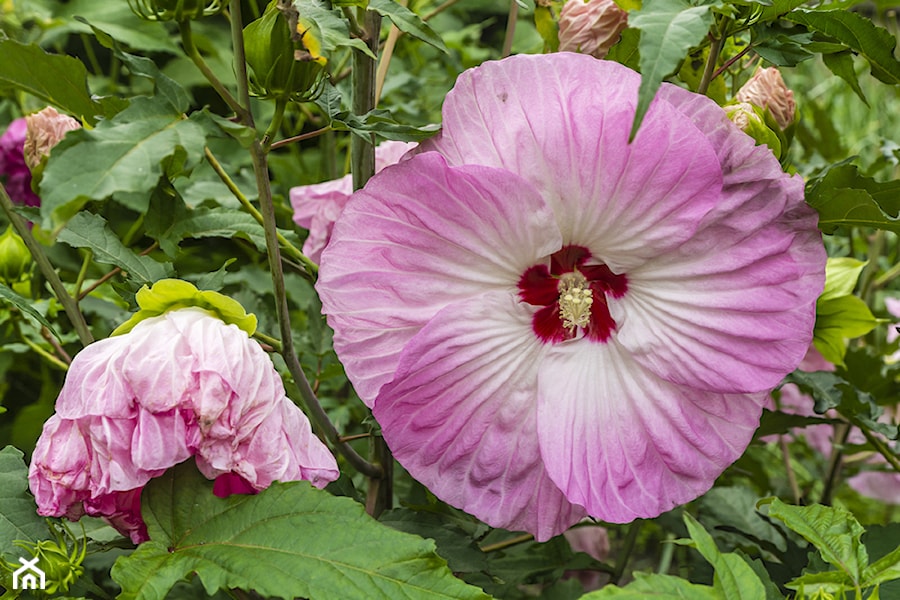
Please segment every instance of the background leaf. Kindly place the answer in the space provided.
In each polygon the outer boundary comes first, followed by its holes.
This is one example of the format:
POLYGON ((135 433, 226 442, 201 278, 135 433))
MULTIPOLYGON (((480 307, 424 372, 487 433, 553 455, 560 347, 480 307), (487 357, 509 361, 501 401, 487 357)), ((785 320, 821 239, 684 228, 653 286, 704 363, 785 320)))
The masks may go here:
POLYGON ((94 115, 103 112, 92 99, 87 86, 87 72, 83 64, 77 59, 63 55, 49 54, 35 44, 26 45, 10 39, 2 39, 0 45, 0 87, 10 86, 23 90, 49 104, 56 106, 80 119, 84 119, 92 122, 94 115))
POLYGON ((832 167, 825 173, 808 181, 806 188, 806 200, 819 214, 819 227, 825 233, 833 233, 838 226, 864 226, 900 232, 900 179, 882 183, 860 174, 856 166, 845 162, 832 167))
POLYGON ((741 558, 735 554, 724 554, 720 552, 713 539, 694 517, 685 512, 683 516, 685 524, 696 548, 713 567, 715 573, 714 580, 714 588, 719 592, 721 596, 730 600, 766 600, 765 586, 750 566, 741 558))
POLYGON ((608 598, 614 598, 622 600, 727 600, 722 595, 709 586, 694 584, 675 576, 635 572, 635 581, 622 588, 610 585, 599 590, 582 596, 582 600, 604 600, 608 598))
POLYGON ((132 279, 141 284, 149 284, 170 276, 173 272, 171 266, 158 262, 147 256, 141 256, 125 246, 117 236, 109 228, 105 219, 89 212, 79 212, 68 223, 58 237, 59 241, 77 248, 90 248, 96 261, 117 266, 127 272, 132 279))
POLYGON ((34 497, 28 492, 27 467, 24 462, 22 451, 7 445, 0 453, 0 557, 15 563, 24 551, 12 543, 17 540, 32 542, 49 538, 49 531, 44 518, 38 515, 34 497))
POLYGON ((444 560, 435 554, 433 542, 390 529, 367 516, 361 505, 347 498, 335 497, 304 482, 277 483, 257 495, 235 495, 223 500, 212 494, 212 483, 200 474, 192 460, 171 469, 147 485, 142 495, 143 515, 151 539, 129 556, 117 559, 111 575, 124 588, 120 599, 162 599, 176 582, 195 571, 210 595, 220 588, 252 589, 261 595, 282 598, 366 600, 485 599, 489 596, 453 577, 444 560))
POLYGON ((393 0, 369 0, 368 8, 389 19, 399 30, 425 42, 444 52, 449 53, 448 49, 439 35, 416 14, 393 0))
POLYGON ((700 44, 713 23, 712 4, 696 5, 686 0, 646 0, 640 11, 629 13, 628 25, 641 31, 639 46, 641 71, 642 75, 637 108, 630 137, 634 137, 651 102, 662 81, 675 70, 689 49, 700 44))
POLYGON ((20 310, 28 316, 47 328, 57 339, 61 339, 59 334, 55 330, 49 321, 39 312, 34 308, 29 300, 20 295, 3 283, 0 283, 0 298, 8 302, 20 310))

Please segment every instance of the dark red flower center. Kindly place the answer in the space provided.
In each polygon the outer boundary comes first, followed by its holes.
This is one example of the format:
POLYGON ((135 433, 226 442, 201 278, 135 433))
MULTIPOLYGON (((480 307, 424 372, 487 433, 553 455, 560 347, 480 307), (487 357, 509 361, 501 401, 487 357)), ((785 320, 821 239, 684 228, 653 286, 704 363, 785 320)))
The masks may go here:
POLYGON ((544 343, 558 343, 575 337, 579 329, 583 330, 586 338, 599 343, 605 343, 617 326, 610 314, 607 301, 607 294, 615 299, 623 297, 628 287, 626 274, 614 274, 605 264, 587 264, 592 257, 588 248, 569 244, 551 256, 550 265, 535 265, 526 270, 518 282, 519 296, 524 302, 541 307, 534 315, 532 325, 533 331, 544 343))

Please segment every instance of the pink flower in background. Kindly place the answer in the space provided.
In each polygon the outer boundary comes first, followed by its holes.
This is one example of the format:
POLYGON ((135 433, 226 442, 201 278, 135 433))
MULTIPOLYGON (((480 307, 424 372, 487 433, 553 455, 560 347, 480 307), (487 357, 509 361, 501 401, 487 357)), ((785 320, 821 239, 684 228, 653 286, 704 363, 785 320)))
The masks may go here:
POLYGON ((51 149, 61 141, 67 132, 81 128, 81 124, 76 120, 66 115, 59 114, 53 107, 48 107, 39 112, 25 117, 27 128, 23 151, 26 164, 30 169, 34 169, 44 157, 49 156, 51 149))
POLYGON ((40 199, 31 189, 31 172, 26 164, 23 151, 26 137, 26 118, 19 118, 10 123, 5 132, 0 137, 0 178, 4 179, 4 185, 12 201, 17 204, 29 206, 40 206, 40 199))
POLYGON ((312 432, 306 417, 285 395, 281 379, 266 354, 245 332, 198 308, 183 308, 141 321, 130 332, 90 344, 74 358, 56 404, 56 414, 47 421, 33 456, 28 479, 41 515, 77 518, 84 514, 103 517, 137 544, 149 538, 140 514, 140 492, 146 482, 194 455, 198 469, 209 479, 216 479, 216 495, 265 489, 275 481, 307 480, 319 488, 339 477, 334 457, 312 432))
POLYGON ((786 85, 777 67, 771 67, 758 70, 738 91, 735 98, 738 102, 746 102, 770 111, 779 127, 784 129, 793 123, 796 108, 793 93, 786 85))
MULTIPOLYGON (((583 525, 569 529, 564 532, 564 537, 568 541, 573 552, 584 552, 596 560, 603 562, 609 558, 610 548, 609 536, 606 528, 597 524, 592 523, 586 519, 583 525)), ((592 591, 600 588, 603 581, 608 580, 608 576, 592 570, 580 570, 565 573, 565 578, 577 578, 582 585, 585 591, 592 591)))
POLYGON ((559 50, 585 53, 600 59, 604 58, 612 47, 619 39, 621 33, 627 26, 627 13, 612 0, 568 0, 561 10, 558 24, 559 50))
MULTIPOLYGON (((329 241, 334 223, 341 214, 353 191, 352 176, 348 174, 340 179, 291 188, 290 199, 294 212, 294 221, 300 226, 309 230, 309 235, 302 249, 303 253, 314 262, 318 263, 321 257, 321 253, 329 241)), ((375 168, 377 173, 387 166, 397 163, 403 156, 417 144, 394 141, 386 141, 375 148, 375 168)))
POLYGON ((491 61, 462 74, 443 104, 443 133, 421 145, 418 154, 378 174, 346 205, 323 256, 317 288, 334 334, 334 345, 359 395, 372 409, 397 460, 441 499, 495 526, 529 531, 542 541, 561 532, 587 514, 612 523, 652 517, 703 494, 749 444, 768 394, 801 360, 812 339, 815 302, 823 287, 825 256, 815 214, 803 201, 803 181, 785 174, 769 149, 756 147, 710 99, 664 84, 632 144, 627 143, 641 76, 618 64, 568 52, 491 61))

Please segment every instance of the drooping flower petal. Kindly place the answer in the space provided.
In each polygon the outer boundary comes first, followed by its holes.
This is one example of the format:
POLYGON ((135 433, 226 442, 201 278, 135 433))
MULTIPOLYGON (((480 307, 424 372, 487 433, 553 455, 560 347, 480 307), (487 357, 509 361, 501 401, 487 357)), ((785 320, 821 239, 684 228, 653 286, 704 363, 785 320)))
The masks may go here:
POLYGON ((314 435, 303 413, 287 398, 280 378, 260 346, 235 324, 227 324, 201 308, 182 308, 140 321, 128 333, 91 344, 75 356, 57 403, 57 413, 47 422, 37 445, 28 475, 40 515, 77 517, 84 513, 104 517, 137 543, 147 538, 140 516, 140 491, 147 482, 173 466, 195 455, 198 467, 210 480, 230 473, 258 491, 275 482, 306 479, 320 488, 339 476, 334 458, 314 435))
POLYGON ((386 170, 349 203, 322 258, 330 267, 321 272, 317 288, 324 303, 328 305, 329 322, 335 330, 334 347, 344 358, 344 365, 362 400, 371 406, 381 386, 392 378, 403 346, 444 306, 490 290, 514 288, 523 270, 560 247, 561 240, 553 225, 553 215, 538 194, 521 178, 504 171, 475 166, 450 168, 438 154, 425 153, 386 170), (367 268, 360 273, 359 257, 366 256, 367 268))
POLYGON ((615 523, 659 515, 706 492, 726 465, 740 457, 758 425, 766 395, 728 395, 705 393, 675 385, 654 375, 631 358, 629 351, 616 343, 589 345, 577 342, 554 346, 540 362, 538 430, 542 458, 549 474, 570 501, 584 506, 590 514, 615 523))
POLYGON ((530 334, 530 317, 510 294, 491 291, 477 298, 452 304, 439 313, 407 344, 395 379, 383 388, 373 411, 396 458, 416 478, 443 500, 479 516, 489 524, 532 532, 541 541, 559 533, 585 515, 582 508, 571 503, 550 480, 542 464, 539 449, 534 442, 537 435, 537 405, 533 391, 538 365, 545 350, 530 334))

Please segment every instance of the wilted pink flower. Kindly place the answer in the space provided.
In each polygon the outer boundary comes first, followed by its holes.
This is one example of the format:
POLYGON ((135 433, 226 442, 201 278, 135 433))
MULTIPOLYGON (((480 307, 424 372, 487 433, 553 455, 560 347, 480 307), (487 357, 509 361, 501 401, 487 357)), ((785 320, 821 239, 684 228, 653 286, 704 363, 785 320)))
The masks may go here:
POLYGON ((769 149, 756 147, 711 100, 667 84, 661 88, 632 144, 628 140, 641 76, 618 64, 570 52, 491 61, 462 74, 443 104, 443 133, 420 145, 420 153, 378 174, 348 203, 323 254, 317 287, 334 333, 334 346, 361 398, 371 407, 397 460, 437 496, 495 526, 528 531, 544 541, 589 514, 610 523, 655 516, 708 490, 718 475, 743 452, 755 431, 767 394, 799 363, 812 339, 815 302, 823 288, 825 257, 815 213, 803 202, 803 180, 786 175, 769 149))
POLYGON ((194 455, 198 469, 209 479, 216 479, 218 495, 266 488, 274 482, 305 479, 320 488, 339 475, 334 457, 312 432, 306 417, 286 396, 280 378, 264 351, 241 330, 198 308, 183 308, 141 321, 129 333, 93 343, 75 356, 56 404, 56 414, 47 421, 33 456, 28 479, 41 515, 77 518, 84 514, 102 516, 136 543, 149 539, 140 515, 140 492, 146 482, 194 455))
POLYGON ((61 115, 52 107, 47 107, 39 112, 25 117, 27 124, 27 130, 24 145, 24 159, 30 169, 34 169, 41 161, 43 157, 49 156, 51 149, 61 141, 67 132, 80 128, 81 124, 76 120, 66 115, 61 115))
POLYGON ((618 40, 622 31, 627 27, 627 13, 612 0, 568 0, 561 10, 558 24, 559 50, 589 54, 600 59, 604 58, 612 47, 618 40))
POLYGON ((762 108, 767 108, 772 114, 779 127, 785 129, 793 122, 795 114, 795 103, 792 91, 788 89, 777 67, 771 67, 758 70, 738 91, 735 97, 738 102, 746 102, 762 108))
MULTIPOLYGON (((317 264, 320 260, 322 251, 330 239, 334 223, 341 214, 353 191, 352 176, 348 174, 340 179, 309 185, 295 187, 290 189, 290 200, 294 211, 294 221, 300 226, 309 230, 309 235, 305 242, 302 250, 304 254, 317 264)), ((375 148, 375 169, 377 173, 387 166, 397 163, 404 154, 416 146, 416 144, 396 141, 386 141, 375 148)))
POLYGON ((8 194, 13 202, 28 206, 40 206, 40 199, 31 189, 31 172, 26 164, 23 152, 26 134, 26 121, 23 117, 11 122, 0 138, 0 177, 5 177, 4 185, 8 194))

